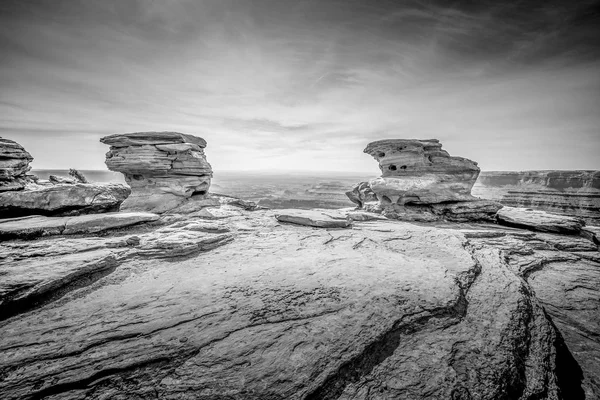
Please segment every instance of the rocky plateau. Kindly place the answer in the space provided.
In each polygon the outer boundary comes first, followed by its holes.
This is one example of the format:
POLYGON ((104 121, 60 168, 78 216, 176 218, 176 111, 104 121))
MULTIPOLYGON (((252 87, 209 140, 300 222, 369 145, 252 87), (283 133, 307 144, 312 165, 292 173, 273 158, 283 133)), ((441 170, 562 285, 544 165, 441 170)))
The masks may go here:
MULTIPOLYGON (((576 218, 511 207, 469 197, 477 171, 471 162, 450 159, 434 140, 414 144, 409 155, 392 153, 381 165, 409 165, 407 160, 439 161, 420 158, 426 152, 445 160, 426 172, 441 180, 443 189, 436 198, 434 183, 406 192, 373 190, 369 182, 355 186, 348 196, 360 207, 335 210, 268 210, 244 200, 208 193, 187 196, 191 191, 170 193, 178 206, 153 212, 136 210, 72 216, 33 216, 0 220, 0 399, 439 399, 466 400, 483 399, 600 399, 600 258, 597 235, 600 229, 576 218), (431 218, 406 218, 406 205, 431 218), (477 216, 470 204, 491 204, 477 216), (411 204, 419 192, 420 204, 411 204)), ((153 166, 173 157, 197 157, 198 138, 170 134, 128 135, 111 140, 127 175, 138 171, 149 184, 156 177, 153 166), (135 170, 132 166, 141 148, 160 157, 135 170), (155 152, 157 138, 182 141, 176 150, 155 152)), ((173 188, 188 187, 167 169, 160 184, 137 187, 149 197, 151 209, 164 194, 166 179, 174 179, 173 188)), ((419 180, 416 161, 413 171, 396 179, 419 180)), ((132 204, 142 204, 139 195, 132 204)))

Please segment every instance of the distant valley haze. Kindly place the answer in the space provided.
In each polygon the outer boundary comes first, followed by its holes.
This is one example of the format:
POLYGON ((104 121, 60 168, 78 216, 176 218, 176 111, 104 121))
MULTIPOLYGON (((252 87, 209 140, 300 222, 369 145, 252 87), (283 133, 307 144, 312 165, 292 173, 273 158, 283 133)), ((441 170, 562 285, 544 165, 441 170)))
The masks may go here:
POLYGON ((482 170, 600 169, 600 1, 485 1, 299 0, 79 0, 4 0, 0 2, 0 136, 17 141, 32 154, 34 169, 103 170, 107 147, 98 141, 108 134, 144 131, 178 131, 203 137, 208 143, 206 154, 215 171, 343 171, 378 176, 377 163, 362 151, 370 141, 391 138, 438 138, 449 153, 477 161, 482 170))

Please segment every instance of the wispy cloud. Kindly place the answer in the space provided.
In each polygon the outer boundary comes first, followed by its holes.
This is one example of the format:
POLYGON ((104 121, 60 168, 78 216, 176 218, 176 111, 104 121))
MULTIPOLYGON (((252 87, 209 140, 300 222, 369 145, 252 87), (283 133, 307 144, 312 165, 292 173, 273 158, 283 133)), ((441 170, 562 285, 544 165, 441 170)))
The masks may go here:
POLYGON ((373 170, 373 161, 360 152, 369 141, 390 137, 440 138, 451 153, 476 159, 484 169, 599 168, 597 155, 600 151, 599 113, 600 87, 597 11, 597 2, 583 1, 573 5, 552 0, 536 6, 494 1, 455 3, 424 1, 411 2, 340 0, 309 1, 178 0, 158 1, 4 1, 0 7, 0 135, 19 141, 35 156, 35 167, 103 168, 104 147, 96 141, 105 134, 146 130, 179 130, 204 137, 210 143, 207 152, 214 169, 246 169, 373 170))

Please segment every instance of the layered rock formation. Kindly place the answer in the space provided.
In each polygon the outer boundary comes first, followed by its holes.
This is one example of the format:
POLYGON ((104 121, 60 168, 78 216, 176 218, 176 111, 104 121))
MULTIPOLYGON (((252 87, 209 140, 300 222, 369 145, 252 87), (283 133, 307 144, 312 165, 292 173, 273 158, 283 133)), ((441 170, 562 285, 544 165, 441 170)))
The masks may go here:
POLYGON ((382 172, 381 177, 357 184, 352 190, 346 193, 349 199, 365 210, 382 213, 391 218, 418 221, 434 221, 442 219, 461 222, 477 220, 491 220, 501 205, 493 201, 481 200, 471 195, 471 189, 480 171, 476 162, 460 157, 453 157, 443 150, 438 140, 394 139, 374 142, 369 144, 364 151, 376 159, 382 172))
POLYGON ((208 193, 213 170, 204 155, 205 139, 176 132, 142 132, 135 133, 113 135, 102 138, 101 142, 110 146, 110 150, 106 155, 106 164, 109 169, 123 173, 127 183, 132 188, 132 193, 122 205, 123 210, 142 210, 162 213, 182 205, 191 199, 204 199, 208 193))
POLYGON ((475 248, 462 233, 394 221, 356 222, 353 229, 325 229, 278 223, 270 210, 247 211, 225 205, 207 208, 231 233, 217 233, 204 214, 150 230, 122 232, 112 236, 85 238, 41 238, 25 251, 23 241, 9 242, 0 247, 0 259, 10 262, 9 278, 0 285, 0 295, 7 299, 5 319, 0 325, 0 397, 9 400, 21 398, 125 398, 372 399, 377 398, 438 399, 547 399, 568 398, 568 381, 558 367, 557 348, 563 343, 527 283, 513 272, 494 247, 475 248), (202 235, 191 243, 207 243, 181 259, 166 260, 189 233, 202 235), (43 254, 46 268, 33 258, 43 254), (223 234, 236 237, 228 242, 223 234))
POLYGON ((23 190, 4 192, 0 193, 0 217, 8 218, 32 215, 61 216, 117 211, 120 205, 130 193, 130 189, 124 185, 118 184, 105 184, 61 183, 57 184, 39 181, 38 183, 28 183, 23 190))
POLYGON ((75 215, 102 212, 116 211, 125 198, 129 195, 130 189, 123 185, 117 184, 103 184, 81 183, 86 178, 74 179, 55 176, 51 176, 49 181, 39 180, 36 176, 26 175, 30 168, 29 164, 33 159, 25 149, 14 141, 0 138, 0 218, 10 218, 31 215, 75 215))
POLYGON ((370 186, 380 201, 402 205, 406 203, 419 204, 429 204, 456 201, 475 200, 470 191, 477 178, 480 170, 475 162, 461 157, 451 157, 442 147, 438 140, 391 139, 369 143, 364 152, 371 155, 378 161, 382 176, 370 181, 370 186))
POLYGON ((0 137, 0 192, 18 190, 23 189, 28 181, 26 174, 31 168, 29 165, 34 158, 20 145, 11 140, 0 137))
POLYGON ((560 214, 582 218, 591 224, 600 225, 600 171, 503 171, 485 171, 480 174, 479 178, 473 188, 473 194, 498 201, 507 206, 531 208, 560 214))

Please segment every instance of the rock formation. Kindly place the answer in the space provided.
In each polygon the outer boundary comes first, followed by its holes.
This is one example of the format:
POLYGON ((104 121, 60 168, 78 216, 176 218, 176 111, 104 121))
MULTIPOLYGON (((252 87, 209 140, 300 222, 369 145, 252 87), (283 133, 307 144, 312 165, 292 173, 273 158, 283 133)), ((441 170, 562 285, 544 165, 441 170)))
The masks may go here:
POLYGON ((501 205, 493 201, 481 200, 471 195, 471 189, 480 171, 475 162, 461 157, 453 157, 443 150, 438 140, 394 139, 377 141, 369 144, 364 151, 376 159, 382 172, 381 177, 357 184, 347 195, 360 208, 370 211, 382 213, 391 218, 418 221, 434 221, 442 219, 460 222, 479 220, 491 220, 501 205))
POLYGON ((470 193, 471 189, 477 178, 480 170, 475 162, 461 157, 451 157, 442 147, 438 140, 391 139, 369 143, 364 152, 371 155, 378 161, 382 176, 370 181, 370 186, 380 201, 402 205, 406 203, 419 204, 429 204, 456 201, 474 200, 470 193))
POLYGON ((498 201, 504 205, 516 207, 523 207, 582 218, 590 224, 600 225, 600 171, 489 171, 484 171, 480 175, 472 190, 475 195, 498 201))
POLYGON ((26 174, 31 168, 29 165, 34 158, 20 145, 11 140, 0 137, 0 192, 18 190, 23 189, 28 181, 26 174))
POLYGON ((544 232, 552 232, 570 234, 579 234, 585 224, 582 219, 549 213, 542 211, 538 211, 530 209, 505 206, 497 212, 497 218, 498 222, 509 226, 514 226, 544 232))
POLYGON ((512 272, 497 249, 487 247, 474 248, 461 232, 392 221, 355 222, 353 229, 325 229, 278 223, 270 210, 249 211, 225 205, 208 208, 214 214, 229 213, 219 220, 231 233, 212 233, 214 221, 193 217, 161 227, 92 238, 49 237, 38 239, 25 251, 23 241, 13 241, 1 248, 0 258, 11 265, 0 288, 6 318, 0 325, 0 397, 7 400, 22 398, 224 398, 285 399, 387 398, 430 399, 556 398, 565 385, 557 368, 556 344, 563 344, 527 283, 512 272), (163 260, 179 253, 184 236, 202 235, 185 243, 204 243, 182 259, 163 260))
POLYGON ((106 155, 106 164, 109 169, 123 173, 127 183, 132 188, 132 193, 122 205, 122 209, 150 211, 161 213, 182 205, 191 199, 204 199, 208 193, 213 170, 204 155, 205 139, 176 132, 142 132, 135 133, 113 135, 102 138, 101 142, 110 146, 110 150, 106 155))
POLYGON ((63 182, 58 184, 40 181, 36 183, 28 183, 23 190, 17 191, 0 192, 0 217, 8 218, 32 215, 61 216, 117 211, 121 203, 126 199, 130 192, 129 188, 121 184, 95 184, 69 183, 63 182))
POLYGON ((10 218, 31 215, 61 216, 114 211, 118 210, 119 206, 130 193, 130 189, 123 185, 117 184, 103 184, 81 183, 76 179, 55 176, 51 176, 49 181, 41 180, 34 176, 26 174, 30 169, 29 163, 34 159, 24 148, 14 141, 0 138, 0 218, 10 218))

